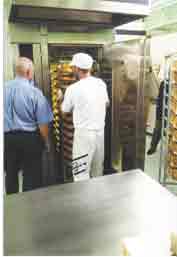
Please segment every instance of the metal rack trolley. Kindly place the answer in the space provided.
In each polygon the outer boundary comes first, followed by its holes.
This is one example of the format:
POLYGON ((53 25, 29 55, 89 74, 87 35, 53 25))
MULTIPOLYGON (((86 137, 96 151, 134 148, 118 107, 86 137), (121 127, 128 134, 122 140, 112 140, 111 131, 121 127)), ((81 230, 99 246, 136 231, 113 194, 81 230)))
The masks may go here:
POLYGON ((163 109, 162 120, 161 141, 160 155, 159 176, 159 182, 165 186, 168 185, 177 185, 177 182, 168 175, 168 145, 169 141, 170 123, 170 109, 171 103, 170 98, 171 100, 171 95, 172 87, 174 83, 172 77, 172 65, 174 61, 177 61, 177 54, 173 54, 173 55, 166 56, 165 60, 164 77, 163 101, 163 109))

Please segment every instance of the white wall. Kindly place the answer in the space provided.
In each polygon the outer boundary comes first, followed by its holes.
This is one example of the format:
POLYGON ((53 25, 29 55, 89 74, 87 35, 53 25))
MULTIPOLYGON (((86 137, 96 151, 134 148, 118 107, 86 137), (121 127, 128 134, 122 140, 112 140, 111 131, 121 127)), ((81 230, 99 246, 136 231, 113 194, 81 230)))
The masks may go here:
POLYGON ((155 64, 162 64, 165 56, 173 53, 177 53, 177 33, 171 33, 173 34, 169 34, 158 36, 156 36, 152 37, 151 42, 151 49, 152 63, 155 64))

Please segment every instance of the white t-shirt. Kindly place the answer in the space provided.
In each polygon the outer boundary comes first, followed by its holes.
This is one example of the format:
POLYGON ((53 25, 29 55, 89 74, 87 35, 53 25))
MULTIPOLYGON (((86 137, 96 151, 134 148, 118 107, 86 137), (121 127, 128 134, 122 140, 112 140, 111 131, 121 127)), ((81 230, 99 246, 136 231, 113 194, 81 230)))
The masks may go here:
POLYGON ((66 90, 64 100, 62 104, 62 111, 67 113, 73 111, 73 122, 75 128, 82 128, 92 130, 99 130, 104 129, 105 123, 106 105, 109 101, 107 92, 106 85, 103 80, 95 77, 90 76, 80 80, 70 86, 66 90))

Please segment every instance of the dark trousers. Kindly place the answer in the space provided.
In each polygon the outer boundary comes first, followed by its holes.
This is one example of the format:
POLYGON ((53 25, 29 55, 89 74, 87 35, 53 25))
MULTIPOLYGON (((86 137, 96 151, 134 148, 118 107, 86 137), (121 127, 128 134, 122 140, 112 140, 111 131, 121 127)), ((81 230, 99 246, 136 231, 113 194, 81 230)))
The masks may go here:
POLYGON ((42 154, 44 147, 44 142, 39 133, 35 132, 13 131, 15 132, 11 132, 5 133, 4 142, 4 160, 6 176, 5 175, 5 180, 6 194, 10 194, 19 192, 19 187, 18 174, 19 170, 23 170, 23 191, 27 191, 38 188, 42 186, 42 154))

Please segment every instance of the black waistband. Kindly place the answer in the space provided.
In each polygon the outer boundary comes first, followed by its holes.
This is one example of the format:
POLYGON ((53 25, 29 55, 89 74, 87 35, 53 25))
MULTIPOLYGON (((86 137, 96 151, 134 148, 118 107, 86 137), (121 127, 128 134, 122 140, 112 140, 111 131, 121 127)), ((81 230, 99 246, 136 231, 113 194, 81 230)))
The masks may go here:
POLYGON ((34 134, 37 135, 35 134, 40 134, 39 131, 39 130, 32 131, 18 130, 10 130, 12 131, 5 132, 5 136, 6 135, 12 134, 10 135, 15 134, 34 134))

